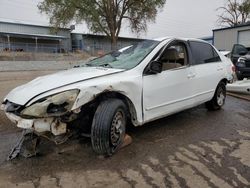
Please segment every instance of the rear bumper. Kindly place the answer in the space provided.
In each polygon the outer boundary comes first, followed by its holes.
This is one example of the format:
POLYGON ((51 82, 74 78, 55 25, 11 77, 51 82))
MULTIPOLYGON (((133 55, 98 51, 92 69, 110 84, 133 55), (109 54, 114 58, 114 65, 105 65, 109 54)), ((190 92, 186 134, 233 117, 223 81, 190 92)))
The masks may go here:
POLYGON ((245 77, 250 77, 250 67, 236 67, 236 73, 238 76, 245 77))

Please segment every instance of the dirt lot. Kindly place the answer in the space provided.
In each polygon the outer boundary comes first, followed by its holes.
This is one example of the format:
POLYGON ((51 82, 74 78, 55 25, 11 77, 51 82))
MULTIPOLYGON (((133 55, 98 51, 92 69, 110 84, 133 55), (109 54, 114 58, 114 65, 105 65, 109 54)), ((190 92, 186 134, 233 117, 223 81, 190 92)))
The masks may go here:
MULTIPOLYGON (((250 187, 250 102, 228 96, 225 107, 220 111, 214 112, 208 112, 203 105, 154 122, 138 128, 133 128, 129 132, 133 139, 133 144, 123 149, 111 158, 103 158, 97 155, 92 151, 90 140, 85 138, 73 138, 68 142, 59 146, 44 140, 42 143, 39 156, 29 159, 19 158, 9 162, 5 161, 7 155, 14 144, 20 132, 14 125, 7 120, 2 111, 0 114, 0 187, 47 187, 139 187, 199 187, 203 188, 208 187, 230 188, 231 187, 250 187)), ((19 72, 6 73, 0 72, 0 96, 1 100, 14 87, 35 77, 52 72, 40 71, 31 71, 23 73, 19 72)))
POLYGON ((21 52, 14 52, 16 51, 10 52, 1 52, 0 50, 0 61, 77 61, 86 59, 90 57, 90 55, 84 52, 74 53, 43 53, 21 52))

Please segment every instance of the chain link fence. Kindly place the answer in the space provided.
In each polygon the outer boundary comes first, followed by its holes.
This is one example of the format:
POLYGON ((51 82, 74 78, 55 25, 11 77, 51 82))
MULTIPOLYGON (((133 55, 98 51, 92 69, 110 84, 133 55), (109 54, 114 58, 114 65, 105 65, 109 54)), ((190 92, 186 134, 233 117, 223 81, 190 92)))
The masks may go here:
POLYGON ((0 45, 0 51, 5 51, 26 52, 36 52, 53 53, 58 53, 65 52, 66 50, 62 48, 63 47, 59 44, 49 44, 37 43, 39 44, 31 43, 13 42, 8 43, 6 42, 1 42, 0 45))
MULTIPOLYGON (((103 55, 112 51, 111 43, 109 39, 100 37, 99 39, 98 36, 93 36, 89 38, 88 37, 84 38, 81 40, 72 40, 72 50, 73 52, 78 51, 82 51, 91 55, 92 56, 99 56, 103 55)), ((121 48, 135 44, 136 44, 139 42, 143 41, 143 39, 118 39, 117 44, 117 49, 121 49, 121 48)))
POLYGON ((72 61, 83 60, 89 58, 91 55, 85 51, 73 51, 68 49, 64 49, 61 44, 53 44, 37 43, 39 44, 32 43, 10 42, 11 43, 4 42, 0 42, 0 61, 72 61))
MULTIPOLYGON (((13 42, 7 43, 9 42, 0 41, 0 61, 74 61, 78 60, 87 59, 90 57, 96 57, 101 56, 112 51, 110 41, 107 42, 103 41, 88 40, 83 42, 77 43, 72 40, 72 49, 64 49, 63 46, 57 43, 53 44, 39 43, 31 43, 13 42)), ((130 41, 126 42, 117 42, 117 48, 120 49, 126 46, 129 46, 138 42, 139 41, 130 41)))

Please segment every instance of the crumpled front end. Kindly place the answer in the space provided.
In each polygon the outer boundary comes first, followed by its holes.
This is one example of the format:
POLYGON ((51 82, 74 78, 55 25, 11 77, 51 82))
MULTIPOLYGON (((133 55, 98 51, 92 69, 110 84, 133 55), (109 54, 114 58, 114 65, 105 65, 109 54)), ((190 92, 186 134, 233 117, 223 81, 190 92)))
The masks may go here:
POLYGON ((47 132, 51 132, 52 134, 56 136, 64 134, 67 132, 67 123, 74 120, 77 116, 78 110, 70 111, 78 95, 79 90, 69 90, 46 97, 39 100, 28 106, 16 104, 10 101, 6 100, 2 103, 1 109, 5 111, 7 117, 13 122, 20 128, 33 130, 39 134, 47 132))
POLYGON ((20 128, 24 129, 28 129, 33 130, 38 133, 50 132, 54 135, 56 136, 64 134, 67 132, 67 124, 63 122, 62 122, 57 118, 52 118, 54 117, 49 118, 33 119, 25 119, 12 113, 10 113, 6 112, 6 116, 20 128))

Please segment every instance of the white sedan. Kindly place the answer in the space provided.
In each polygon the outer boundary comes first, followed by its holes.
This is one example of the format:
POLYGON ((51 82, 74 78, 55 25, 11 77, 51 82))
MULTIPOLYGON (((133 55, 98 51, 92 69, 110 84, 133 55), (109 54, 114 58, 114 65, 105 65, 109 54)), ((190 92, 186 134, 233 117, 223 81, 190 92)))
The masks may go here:
POLYGON ((218 110, 224 105, 226 96, 226 85, 232 78, 231 62, 211 45, 201 40, 176 38, 164 38, 153 40, 147 40, 119 51, 113 52, 90 61, 78 67, 47 76, 40 77, 26 84, 13 89, 5 98, 2 104, 2 108, 10 120, 16 123, 18 127, 31 130, 40 135, 49 133, 55 137, 66 134, 76 128, 91 137, 93 149, 96 153, 109 156, 116 152, 123 142, 127 123, 131 122, 134 126, 139 126, 149 122, 192 107, 205 103, 207 108, 211 110, 218 110))

